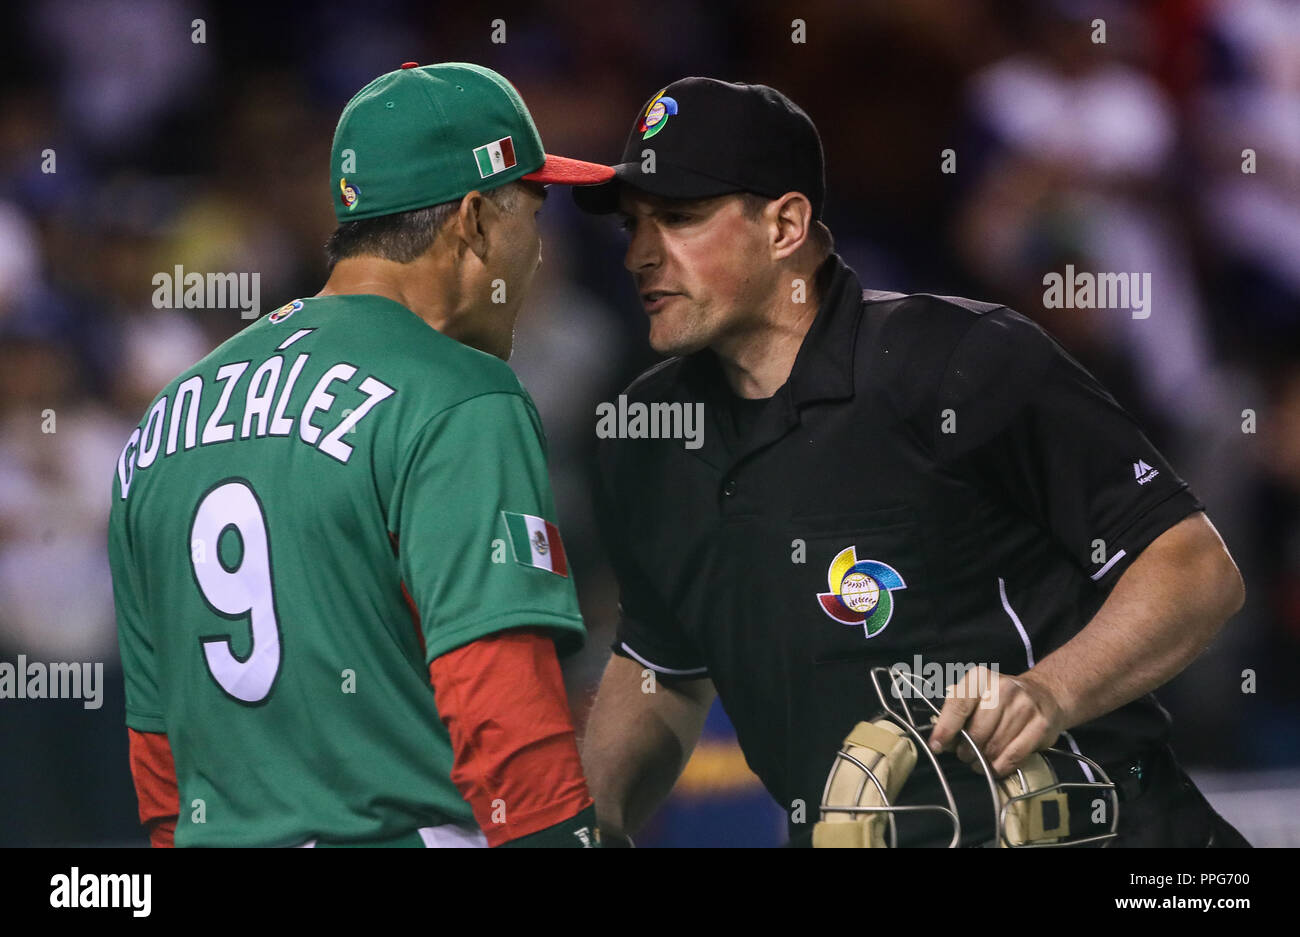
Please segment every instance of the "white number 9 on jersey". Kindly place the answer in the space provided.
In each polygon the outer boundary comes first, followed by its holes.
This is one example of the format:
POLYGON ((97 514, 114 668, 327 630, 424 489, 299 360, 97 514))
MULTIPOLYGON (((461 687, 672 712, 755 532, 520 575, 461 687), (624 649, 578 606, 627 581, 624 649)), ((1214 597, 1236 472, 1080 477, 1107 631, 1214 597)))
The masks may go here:
POLYGON ((246 704, 258 704, 267 698, 276 680, 281 660, 279 624, 274 605, 266 518, 258 499, 246 480, 234 479, 220 483, 203 497, 196 510, 190 534, 190 544, 203 543, 202 559, 197 561, 191 548, 192 566, 200 592, 214 612, 234 622, 248 617, 251 625, 251 649, 243 660, 232 652, 230 635, 205 635, 200 638, 208 669, 219 686, 232 698, 246 704), (226 565, 221 554, 220 539, 229 530, 238 535, 242 545, 242 556, 233 568, 226 565))

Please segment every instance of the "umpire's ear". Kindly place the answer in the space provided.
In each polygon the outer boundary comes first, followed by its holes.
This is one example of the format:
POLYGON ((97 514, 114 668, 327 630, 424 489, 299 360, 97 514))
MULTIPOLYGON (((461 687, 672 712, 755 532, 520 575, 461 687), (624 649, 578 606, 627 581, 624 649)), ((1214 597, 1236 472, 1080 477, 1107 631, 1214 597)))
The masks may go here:
POLYGON ((771 233, 770 249, 774 260, 782 260, 796 253, 809 239, 815 219, 810 201, 801 192, 789 192, 769 202, 763 213, 764 220, 769 224, 771 233))

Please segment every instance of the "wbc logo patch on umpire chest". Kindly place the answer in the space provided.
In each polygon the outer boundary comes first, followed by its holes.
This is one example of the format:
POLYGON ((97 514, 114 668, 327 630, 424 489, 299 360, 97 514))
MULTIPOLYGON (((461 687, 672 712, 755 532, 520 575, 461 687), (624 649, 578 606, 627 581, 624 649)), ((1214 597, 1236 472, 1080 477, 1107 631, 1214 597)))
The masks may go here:
POLYGON ((884 563, 873 560, 857 560, 856 547, 851 546, 837 553, 828 570, 828 593, 818 593, 819 604, 827 616, 841 624, 862 626, 866 638, 874 637, 884 630, 892 617, 893 609, 892 590, 906 589, 906 584, 896 570, 884 563))
POLYGON ((541 517, 503 511, 502 515, 505 521, 515 559, 518 564, 546 570, 567 578, 568 574, 567 558, 558 529, 541 517))

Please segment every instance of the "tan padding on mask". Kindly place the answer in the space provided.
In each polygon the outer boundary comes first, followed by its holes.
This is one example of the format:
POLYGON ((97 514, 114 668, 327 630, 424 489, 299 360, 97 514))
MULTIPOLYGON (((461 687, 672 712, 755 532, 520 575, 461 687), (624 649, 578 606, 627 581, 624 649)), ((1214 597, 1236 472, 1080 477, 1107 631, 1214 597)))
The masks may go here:
MULTIPOLYGON (((885 790, 885 799, 881 798, 879 789, 858 766, 847 760, 837 757, 832 768, 825 796, 825 805, 839 807, 877 807, 891 805, 917 763, 917 751, 903 728, 883 718, 873 723, 859 722, 848 735, 841 750, 870 769, 885 790)), ((889 815, 883 813, 867 813, 825 812, 813 832, 813 848, 884 848, 889 815)))
MULTIPOLYGON (((1068 800, 1064 791, 1054 791, 1017 802, 1007 809, 1005 823, 1006 841, 999 837, 999 846, 1006 847, 1008 839, 1013 846, 1028 843, 1053 843, 1070 832, 1068 800), (1047 803, 1057 803, 1058 820, 1050 827, 1044 826, 1044 808, 1047 803)), ((1001 804, 1005 805, 1010 798, 1031 791, 1047 788, 1057 783, 1056 773, 1043 755, 1035 753, 1027 757, 1019 767, 1026 786, 1022 787, 1020 775, 1015 772, 1000 781, 998 785, 1001 804)))

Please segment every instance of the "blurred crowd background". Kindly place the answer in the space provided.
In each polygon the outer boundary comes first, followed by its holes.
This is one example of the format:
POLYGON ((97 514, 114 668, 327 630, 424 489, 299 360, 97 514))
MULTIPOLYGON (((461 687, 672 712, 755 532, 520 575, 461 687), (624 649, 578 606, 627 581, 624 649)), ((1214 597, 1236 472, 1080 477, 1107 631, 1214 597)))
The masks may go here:
MULTIPOLYGON (((1271 0, 797 2, 668 0, 635 5, 586 0, 454 4, 409 0, 267 4, 152 0, 42 0, 21 6, 0 39, 0 661, 105 661, 109 690, 99 711, 73 701, 0 701, 0 844, 142 843, 129 776, 105 533, 112 468, 127 436, 161 386, 247 322, 236 309, 155 310, 152 275, 169 270, 260 272, 262 313, 317 291, 327 275, 321 246, 332 228, 328 151, 339 109, 358 88, 404 61, 472 61, 498 69, 520 89, 550 151, 613 163, 642 104, 669 81, 691 74, 774 85, 802 106, 819 126, 827 155, 829 223, 841 254, 869 288, 959 295, 1006 303, 1041 322, 1131 410, 1203 501, 1246 576, 1248 602, 1209 651, 1159 695, 1175 717, 1175 747, 1193 770, 1282 772, 1300 767, 1300 3, 1271 0), (1044 310, 1042 277, 1071 263, 1080 271, 1150 272, 1154 289, 1150 319, 1136 320, 1123 310, 1044 310), (955 150, 956 173, 940 172, 943 149, 955 150), (491 42, 494 19, 505 21, 505 43, 491 42), (793 20, 804 20, 807 41, 792 42, 793 20)), ((614 223, 578 214, 566 192, 543 209, 544 267, 519 325, 514 365, 547 424, 558 510, 592 640, 565 668, 579 723, 607 656, 617 594, 596 536, 590 498, 595 409, 654 361, 614 223)), ((657 818, 642 843, 779 843, 784 820, 746 769, 719 710, 673 801, 657 818)))

